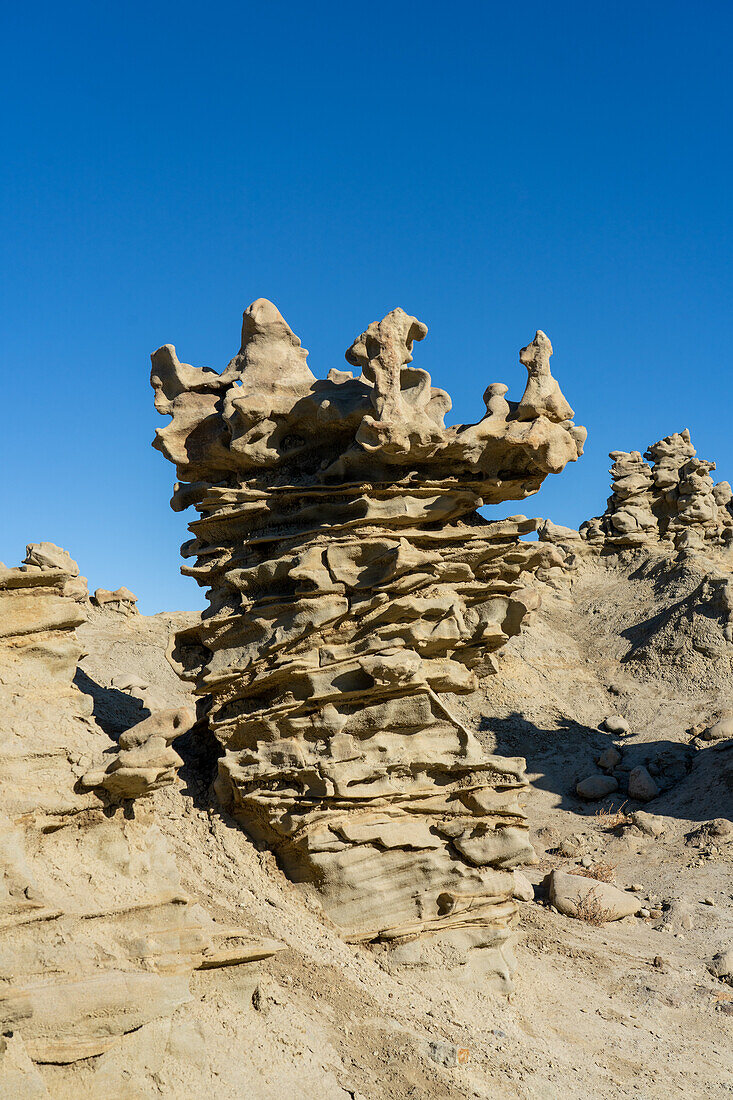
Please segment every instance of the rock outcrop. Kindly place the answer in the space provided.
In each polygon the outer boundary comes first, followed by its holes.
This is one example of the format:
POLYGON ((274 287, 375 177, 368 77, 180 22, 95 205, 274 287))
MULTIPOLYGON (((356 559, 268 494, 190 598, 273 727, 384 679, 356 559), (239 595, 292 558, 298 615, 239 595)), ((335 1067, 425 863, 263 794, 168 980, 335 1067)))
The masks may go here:
POLYGON ((355 372, 334 370, 318 381, 306 365, 307 353, 273 304, 260 298, 244 314, 241 349, 222 374, 180 363, 171 344, 152 354, 152 377, 158 412, 172 416, 153 444, 176 465, 179 480, 171 504, 176 511, 195 505, 194 538, 182 548, 187 573, 209 589, 209 607, 200 624, 179 634, 172 658, 203 699, 210 727, 223 749, 216 786, 219 799, 252 836, 271 847, 288 877, 317 886, 327 913, 348 940, 395 940, 438 930, 455 945, 485 947, 490 970, 508 972, 503 948, 515 918, 512 868, 534 859, 519 798, 527 789, 524 760, 488 755, 446 704, 444 695, 474 690, 477 670, 491 669, 491 654, 518 632, 526 613, 538 604, 532 577, 562 561, 552 544, 519 541, 538 524, 521 516, 489 523, 478 508, 535 494, 545 477, 580 457, 585 437, 550 372, 551 341, 540 331, 519 356, 530 376, 520 402, 506 400, 507 385, 495 382, 485 392, 486 415, 475 425, 444 426, 451 399, 412 363, 413 344, 426 336, 426 326, 398 308, 367 328, 345 353, 355 372))
MULTIPOLYGON (((0 570, 0 763, 3 795, 0 817, 0 1026, 5 1038, 0 1054, 0 1096, 50 1095, 36 1067, 59 1066, 100 1056, 124 1041, 126 1035, 172 1014, 190 1000, 188 984, 193 970, 271 955, 278 945, 250 937, 244 929, 219 926, 182 888, 178 870, 161 832, 149 814, 131 818, 105 812, 97 794, 78 781, 111 742, 93 718, 91 698, 72 683, 82 650, 74 631, 86 618, 86 589, 70 556, 51 544, 30 545, 24 566, 0 570)), ((127 798, 153 788, 164 777, 144 772, 145 760, 130 760, 134 752, 150 756, 153 739, 166 745, 173 726, 187 717, 173 712, 148 718, 126 734, 120 764, 99 779, 107 791, 127 798)), ((134 1070, 134 1055, 128 1055, 127 1072, 134 1070)))
POLYGON ((643 458, 640 452, 611 451, 612 494, 603 516, 589 520, 580 527, 581 536, 589 543, 608 549, 643 546, 663 542, 678 550, 728 548, 733 544, 733 492, 727 480, 715 484, 709 473, 715 469, 715 463, 697 458, 688 430, 675 433, 650 446, 643 458))
POLYGON ((130 590, 123 586, 113 591, 100 588, 96 589, 92 598, 93 604, 102 609, 116 611, 128 615, 138 613, 137 604, 137 598, 130 590))

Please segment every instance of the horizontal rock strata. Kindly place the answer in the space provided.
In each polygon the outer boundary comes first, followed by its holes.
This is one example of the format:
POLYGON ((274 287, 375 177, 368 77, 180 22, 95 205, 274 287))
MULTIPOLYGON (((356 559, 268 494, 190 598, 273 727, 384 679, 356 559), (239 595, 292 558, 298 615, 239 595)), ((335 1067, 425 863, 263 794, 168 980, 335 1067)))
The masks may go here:
POLYGON ((585 437, 550 372, 551 343, 541 332, 520 354, 529 376, 521 402, 509 402, 501 382, 487 387, 485 416, 477 425, 444 426, 451 399, 422 371, 411 366, 413 342, 426 336, 426 326, 398 309, 368 327, 345 354, 357 372, 334 370, 318 381, 306 366, 306 352, 272 303, 260 298, 244 314, 242 348, 222 374, 180 363, 171 344, 152 355, 156 408, 173 419, 157 433, 155 446, 176 465, 180 480, 171 504, 177 511, 193 504, 199 514, 182 554, 196 561, 182 570, 209 589, 209 607, 200 625, 179 634, 173 658, 206 702, 210 726, 223 748, 216 788, 219 798, 252 835, 272 848, 290 878, 316 885, 330 916, 349 940, 395 939, 438 929, 460 941, 500 948, 516 915, 511 868, 534 858, 519 798, 527 789, 523 760, 488 755, 447 706, 443 694, 471 692, 494 652, 516 633, 538 597, 529 585, 535 571, 560 560, 554 546, 519 541, 537 525, 521 516, 490 523, 476 509, 536 492, 545 476, 579 457, 585 437))
MULTIPOLYGON (((92 717, 92 700, 71 682, 82 650, 74 631, 86 618, 86 585, 70 555, 49 543, 29 547, 24 566, 0 569, 0 769, 3 796, 0 817, 0 1029, 6 1038, 0 1049, 0 1096, 48 1095, 32 1063, 61 1065, 99 1056, 122 1042, 125 1035, 172 1014, 190 999, 188 984, 193 970, 238 963, 272 954, 280 945, 248 935, 247 929, 219 926, 185 891, 164 837, 151 817, 130 820, 104 812, 98 795, 79 780, 113 745, 92 717)), ((187 722, 185 709, 149 717, 126 733, 126 765, 99 776, 107 791, 127 797, 153 789, 164 777, 134 770, 130 756, 136 748, 159 753, 177 720, 187 722), (144 776, 157 781, 139 789, 144 776)))

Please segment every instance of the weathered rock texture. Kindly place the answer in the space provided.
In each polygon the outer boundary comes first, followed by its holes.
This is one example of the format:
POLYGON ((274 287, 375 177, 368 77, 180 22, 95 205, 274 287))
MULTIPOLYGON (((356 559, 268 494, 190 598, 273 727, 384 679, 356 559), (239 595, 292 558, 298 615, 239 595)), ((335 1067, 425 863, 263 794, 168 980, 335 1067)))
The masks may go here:
POLYGON ((716 463, 698 459, 688 431, 680 433, 675 433, 650 446, 643 458, 640 452, 611 451, 612 495, 603 516, 589 520, 580 527, 581 535, 589 543, 610 548, 637 547, 661 541, 671 544, 678 550, 730 547, 733 542, 733 492, 727 480, 715 484, 710 476, 716 463))
POLYGON ((130 590, 123 586, 116 590, 112 591, 100 588, 96 589, 92 601, 98 607, 121 612, 128 615, 138 613, 137 604, 137 598, 130 590))
POLYGON ((531 576, 557 559, 552 545, 518 541, 537 524, 522 517, 487 523, 477 508, 536 493, 545 477, 580 457, 585 437, 550 372, 551 343, 541 331, 519 356, 530 376, 520 403, 507 402, 503 383, 487 387, 485 416, 477 425, 444 426, 451 399, 411 364, 413 343, 426 335, 426 326, 398 308, 367 328, 345 353, 356 372, 334 370, 318 381, 306 365, 307 353, 274 306, 260 298, 244 314, 241 349, 222 374, 180 363, 171 344, 151 356, 157 411, 173 416, 154 443, 178 468, 174 510, 194 504, 199 514, 182 554, 197 561, 183 570, 209 589, 210 606, 200 625, 180 634, 173 658, 207 703, 210 726, 223 748, 216 787, 220 799, 252 835, 272 848, 290 878, 316 884, 332 919, 349 940, 393 939, 440 929, 456 942, 501 949, 515 916, 511 868, 534 859, 519 798, 527 788, 523 759, 487 755, 441 697, 475 689, 475 669, 490 666, 491 653, 518 632, 526 612, 538 603, 531 576))
MULTIPOLYGON (((182 890, 177 867, 155 822, 104 813, 98 796, 78 780, 111 742, 93 719, 91 699, 72 683, 82 650, 74 631, 86 618, 86 590, 69 555, 48 543, 30 546, 24 566, 0 570, 0 770, 3 796, 0 817, 0 1030, 13 1040, 8 1057, 0 1057, 0 1096, 49 1095, 32 1064, 59 1065, 99 1056, 151 1021, 170 1016, 189 999, 188 982, 193 970, 270 955, 277 945, 250 939, 242 929, 220 927, 182 890)), ((164 746, 177 717, 165 712, 137 725, 125 735, 126 765, 100 777, 105 788, 124 797, 144 793, 129 758, 136 744, 150 750, 150 734, 164 746)))

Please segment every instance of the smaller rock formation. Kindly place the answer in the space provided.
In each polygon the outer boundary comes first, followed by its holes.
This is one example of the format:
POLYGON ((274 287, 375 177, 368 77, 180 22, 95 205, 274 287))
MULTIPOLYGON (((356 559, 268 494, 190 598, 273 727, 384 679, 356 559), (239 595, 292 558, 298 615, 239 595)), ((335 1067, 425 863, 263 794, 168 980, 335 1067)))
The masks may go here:
POLYGON ((588 543, 607 550, 643 546, 660 542, 669 544, 677 550, 695 550, 730 547, 733 543, 733 492, 727 480, 715 484, 709 473, 715 469, 715 463, 697 458, 688 431, 671 435, 650 446, 643 457, 640 452, 611 451, 612 494, 604 514, 581 525, 580 534, 588 543))
POLYGON ((73 630, 87 619, 84 603, 87 596, 86 579, 79 576, 79 567, 67 552, 51 543, 28 544, 25 562, 19 567, 7 568, 0 563, 0 637, 16 657, 31 657, 59 675, 71 677, 81 654, 81 648, 73 635, 73 630))
MULTIPOLYGON (((86 584, 69 554, 49 542, 30 545, 23 566, 0 569, 0 767, 3 797, 0 815, 0 1080, 0 1097, 50 1096, 43 1077, 47 1067, 80 1064, 78 1080, 62 1094, 113 1095, 89 1090, 91 1060, 118 1046, 132 1078, 135 1062, 162 1042, 157 1025, 190 1003, 189 981, 193 971, 247 962, 271 955, 282 945, 249 935, 248 929, 218 925, 186 891, 163 833, 148 814, 138 819, 108 813, 90 786, 89 768, 111 741, 94 720, 92 699, 72 683, 82 651, 74 630, 87 619, 86 584), (132 1031, 137 1034, 129 1049, 125 1040, 132 1031)), ((127 798, 146 794, 172 778, 180 761, 169 745, 192 722, 193 712, 185 708, 155 713, 122 735, 116 759, 94 779, 110 796, 127 798)))
POLYGON ((139 798, 173 782, 183 761, 172 747, 172 742, 193 727, 196 718, 194 709, 187 707, 162 711, 151 715, 123 734, 119 740, 119 751, 110 764, 102 771, 98 769, 86 773, 80 780, 82 787, 102 789, 109 793, 115 801, 139 798))
POLYGON ((110 591, 102 588, 96 589, 91 602, 101 609, 117 611, 125 615, 138 614, 137 603, 137 598, 130 590, 123 586, 114 591, 110 591))

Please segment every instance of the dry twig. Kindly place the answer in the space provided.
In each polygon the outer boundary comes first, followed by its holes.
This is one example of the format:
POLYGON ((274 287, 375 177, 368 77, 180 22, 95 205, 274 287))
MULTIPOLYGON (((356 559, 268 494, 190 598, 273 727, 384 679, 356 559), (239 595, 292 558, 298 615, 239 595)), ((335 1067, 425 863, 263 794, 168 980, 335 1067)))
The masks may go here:
POLYGON ((610 830, 614 829, 620 826, 631 824, 631 817, 624 812, 624 807, 627 803, 625 800, 617 809, 609 808, 600 808, 594 815, 598 823, 603 829, 610 830))
POLYGON ((602 882, 611 883, 615 881, 615 871, 618 864, 602 863, 598 863, 587 868, 583 867, 576 867, 569 872, 574 875, 590 878, 602 882))
POLYGON ((602 906, 596 893, 596 889, 594 886, 585 897, 579 899, 576 909, 576 918, 596 926, 602 925, 611 919, 613 915, 611 910, 602 906))

